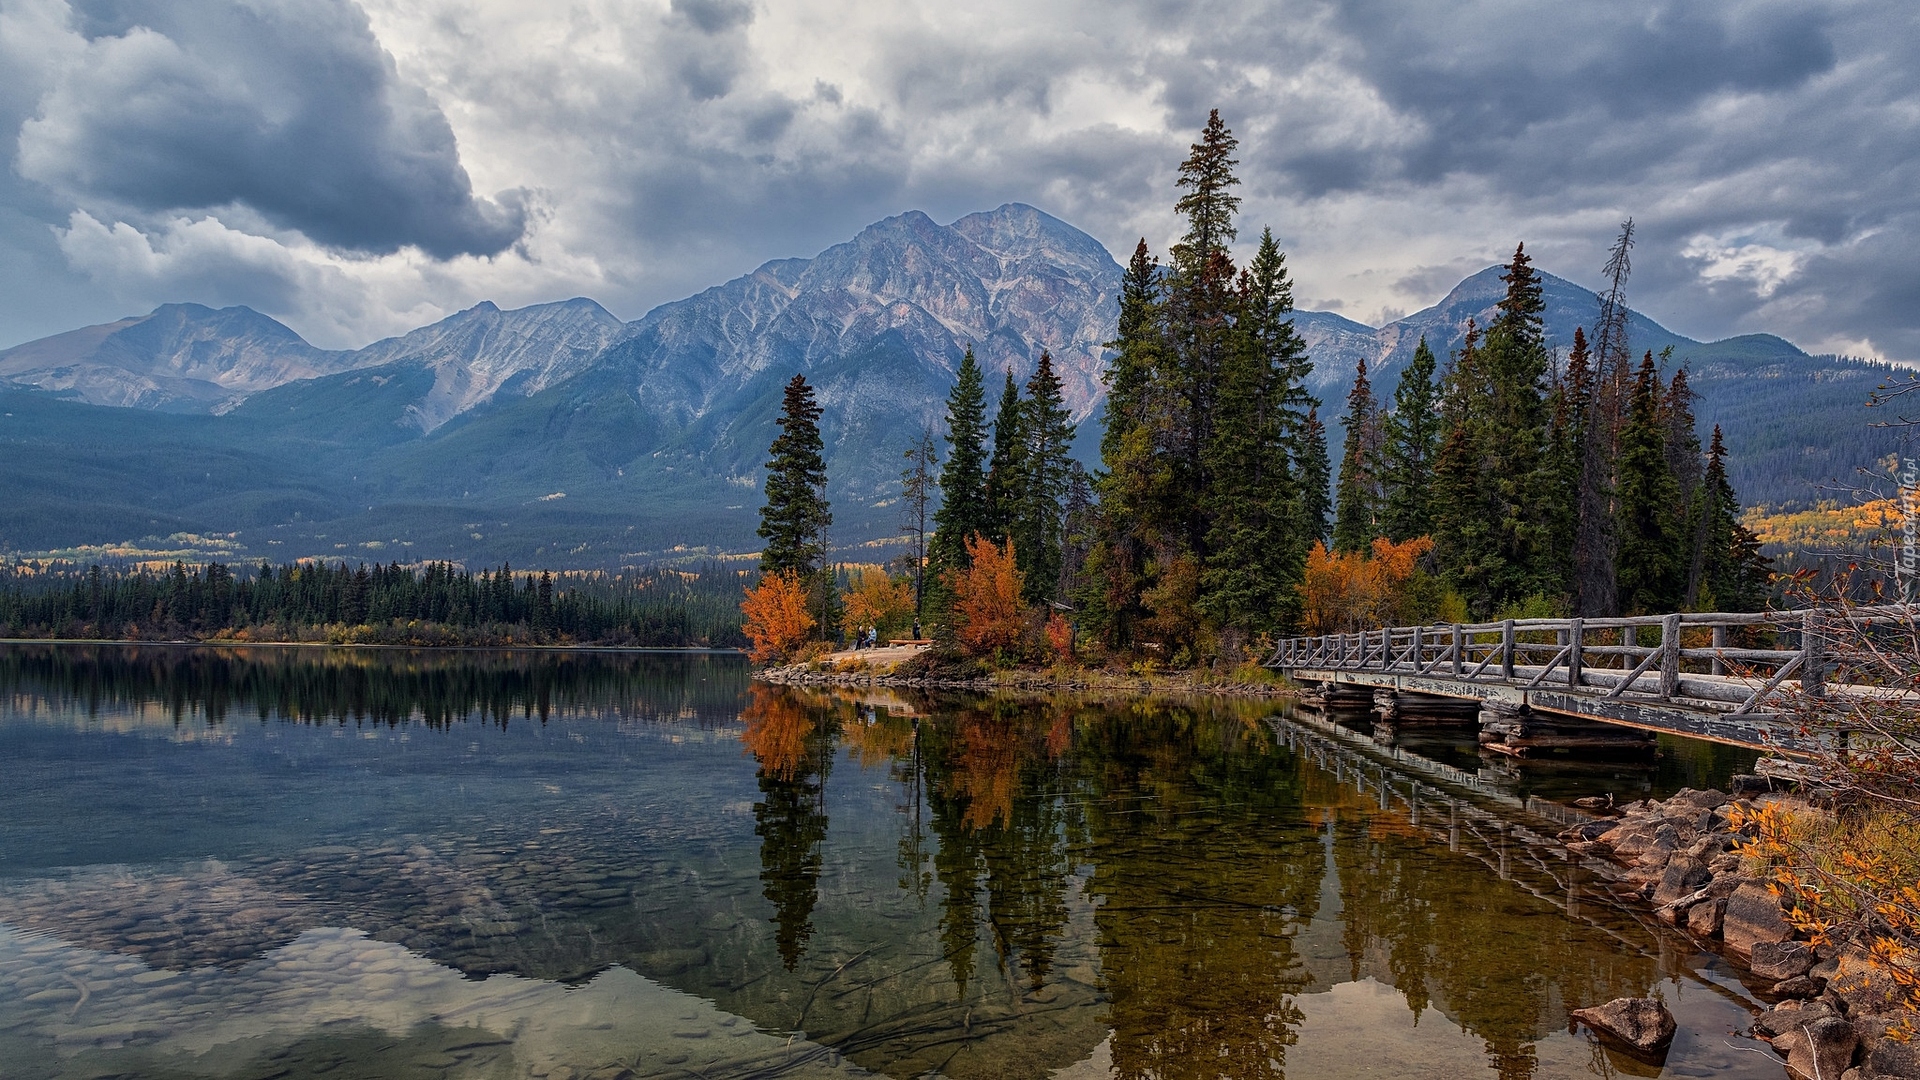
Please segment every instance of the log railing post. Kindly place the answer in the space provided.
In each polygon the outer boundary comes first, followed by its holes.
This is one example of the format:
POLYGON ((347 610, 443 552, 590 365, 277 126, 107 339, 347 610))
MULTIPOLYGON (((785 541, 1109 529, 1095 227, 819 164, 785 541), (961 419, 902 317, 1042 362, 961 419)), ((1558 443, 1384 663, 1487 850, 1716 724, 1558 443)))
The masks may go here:
POLYGON ((1681 652, 1681 615, 1669 614, 1662 619, 1662 654, 1660 672, 1660 696, 1666 700, 1678 696, 1681 652))
POLYGON ((1727 625, 1713 625, 1711 646, 1716 652, 1711 664, 1711 674, 1723 677, 1726 673, 1726 666, 1719 652, 1727 646, 1727 625))
POLYGON ((1507 619, 1502 621, 1501 632, 1501 666, 1502 678, 1510 681, 1514 675, 1515 651, 1515 633, 1514 620, 1507 619))
POLYGON ((1824 697, 1824 676, 1821 653, 1821 636, 1818 629, 1817 613, 1810 609, 1803 614, 1802 645, 1803 662, 1800 681, 1806 697, 1813 699, 1824 697))
MULTIPOLYGON (((1636 627, 1630 624, 1621 628, 1621 644, 1623 648, 1630 649, 1636 647, 1636 627)), ((1630 653, 1623 653, 1620 662, 1622 668, 1629 670, 1637 666, 1637 658, 1630 653)))
POLYGON ((1462 654, 1463 636, 1461 626, 1456 623, 1451 625, 1451 644, 1452 674, 1456 679, 1461 677, 1464 672, 1464 659, 1462 654))
POLYGON ((1568 635, 1568 687, 1577 689, 1582 685, 1583 671, 1583 644, 1584 626, 1582 618, 1575 618, 1571 620, 1568 635))
POLYGON ((1417 674, 1423 665, 1423 626, 1415 626, 1412 630, 1412 641, 1411 658, 1412 670, 1417 674))

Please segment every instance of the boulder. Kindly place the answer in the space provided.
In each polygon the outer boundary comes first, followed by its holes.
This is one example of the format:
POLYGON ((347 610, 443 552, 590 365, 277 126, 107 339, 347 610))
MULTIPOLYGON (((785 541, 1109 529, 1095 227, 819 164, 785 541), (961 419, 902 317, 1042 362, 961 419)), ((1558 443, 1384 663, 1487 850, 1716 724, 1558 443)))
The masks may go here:
POLYGON ((1643 847, 1635 860, 1637 866, 1644 868, 1664 867, 1681 845, 1680 833, 1670 824, 1663 823, 1655 831, 1649 843, 1643 847))
POLYGON ((1879 1078, 1899 1078, 1903 1080, 1920 1080, 1920 1040, 1901 1042, 1890 1039, 1883 1039, 1874 1044, 1866 1058, 1866 1064, 1872 1076, 1879 1078))
POLYGON ((1615 828, 1617 823, 1608 819, 1595 819, 1564 831, 1559 835, 1562 840, 1588 842, 1597 840, 1615 828))
POLYGON ((1815 978, 1808 975, 1801 975, 1777 982, 1769 991, 1773 997, 1781 999, 1810 999, 1818 997, 1824 990, 1826 984, 1825 980, 1815 978))
POLYGON ((1761 882, 1747 881, 1738 886, 1729 897, 1723 919, 1722 936, 1729 950, 1742 959, 1749 957, 1755 945, 1764 942, 1780 942, 1792 939, 1793 929, 1784 916, 1778 899, 1761 882))
POLYGON ((1795 941, 1767 942, 1762 941, 1753 945, 1749 959, 1750 971, 1759 978, 1776 982, 1806 975, 1818 960, 1813 948, 1806 943, 1795 941))
POLYGON ((1712 875, 1702 860, 1681 853, 1673 857, 1667 864, 1663 875, 1651 898, 1653 903, 1660 905, 1670 904, 1690 895, 1711 881, 1712 875))
POLYGON ((1600 1006, 1571 1010, 1571 1016, 1596 1032, 1610 1037, 1643 1054, 1651 1054, 1662 1051, 1672 1040, 1676 1027, 1673 1017, 1661 1001, 1650 998, 1618 998, 1600 1006))
POLYGON ((1851 1025, 1845 1020, 1837 1017, 1829 1017, 1799 1024, 1771 1040, 1775 1049, 1785 1054, 1790 1072, 1807 1080, 1840 1077, 1850 1066, 1858 1040, 1851 1025))
POLYGON ((1711 810, 1727 804, 1730 800, 1730 795, 1715 789, 1683 789, 1666 799, 1664 805, 1670 814, 1686 810, 1711 810))
POLYGON ((1825 1001, 1805 1001, 1792 1000, 1781 1002, 1770 1010, 1759 1015, 1754 1021, 1753 1029, 1755 1036, 1771 1040, 1800 1025, 1837 1016, 1837 1011, 1825 1001))
POLYGON ((1710 938, 1720 933, 1727 902, 1725 897, 1698 902, 1687 909, 1686 927, 1689 932, 1699 937, 1710 938))

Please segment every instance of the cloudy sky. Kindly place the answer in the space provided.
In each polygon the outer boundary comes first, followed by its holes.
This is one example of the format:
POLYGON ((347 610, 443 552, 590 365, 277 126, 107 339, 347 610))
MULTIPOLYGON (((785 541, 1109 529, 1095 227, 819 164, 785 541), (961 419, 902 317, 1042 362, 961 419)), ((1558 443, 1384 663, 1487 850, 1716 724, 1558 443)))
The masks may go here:
POLYGON ((1302 302, 1376 324, 1420 308, 1524 239, 1542 267, 1591 285, 1621 218, 1638 221, 1633 304, 1691 337, 1774 331, 1806 348, 1920 361, 1920 12, 1910 0, 1604 2, 1317 0, 582 0, 0 0, 0 346, 177 301, 254 306, 325 346, 354 347, 491 298, 505 307, 588 294, 626 319, 777 257, 812 254, 879 218, 918 207, 942 221, 1017 199, 1056 214, 1123 254, 1140 235, 1162 248, 1174 234, 1172 172, 1212 106, 1241 138, 1244 242, 1269 223, 1291 256, 1302 302))

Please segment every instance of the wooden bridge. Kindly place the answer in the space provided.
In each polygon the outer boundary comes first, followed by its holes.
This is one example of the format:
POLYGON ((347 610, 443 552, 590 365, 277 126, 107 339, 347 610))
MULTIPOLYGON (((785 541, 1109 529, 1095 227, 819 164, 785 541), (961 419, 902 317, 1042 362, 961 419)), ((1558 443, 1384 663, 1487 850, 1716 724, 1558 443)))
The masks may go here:
POLYGON ((1818 612, 1770 612, 1753 614, 1690 613, 1628 618, 1514 619, 1486 623, 1399 627, 1282 640, 1266 665, 1325 692, 1356 698, 1370 688, 1386 713, 1395 700, 1477 702, 1483 744, 1523 755, 1532 747, 1582 747, 1606 741, 1600 725, 1679 734, 1728 744, 1789 750, 1810 748, 1795 722, 1781 711, 1784 694, 1823 693, 1818 612), (1582 724, 1602 736, 1567 731, 1582 724))

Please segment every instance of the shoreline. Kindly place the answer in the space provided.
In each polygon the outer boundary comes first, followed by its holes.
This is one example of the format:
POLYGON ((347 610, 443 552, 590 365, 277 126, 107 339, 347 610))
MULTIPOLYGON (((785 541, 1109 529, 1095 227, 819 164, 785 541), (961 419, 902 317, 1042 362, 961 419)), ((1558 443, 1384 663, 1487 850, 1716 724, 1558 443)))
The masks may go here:
POLYGON ((896 673, 892 668, 882 671, 865 668, 823 667, 819 661, 756 669, 751 676, 753 681, 779 686, 911 689, 968 692, 1015 691, 1029 693, 1128 694, 1137 695, 1178 694, 1260 699, 1298 698, 1300 688, 1289 682, 1258 683, 1228 679, 1210 682, 1199 673, 1166 676, 1121 675, 1088 669, 1071 669, 1072 677, 1063 677, 1047 670, 1017 669, 963 677, 896 673))
POLYGON ((1774 1047, 1791 1075, 1857 1078, 1920 1078, 1920 1042, 1904 1042, 1890 1032, 1904 1012, 1897 986, 1871 962, 1862 941, 1815 945, 1790 922, 1765 873, 1737 851, 1737 840, 1748 833, 1734 822, 1758 806, 1774 802, 1790 812, 1811 812, 1810 795, 1795 788, 1781 790, 1764 777, 1736 776, 1731 793, 1685 789, 1663 800, 1644 800, 1615 808, 1618 817, 1601 817, 1562 832, 1558 838, 1576 855, 1602 858, 1619 871, 1624 897, 1740 970, 1743 985, 1769 1006, 1755 1016, 1751 1032, 1774 1047))

